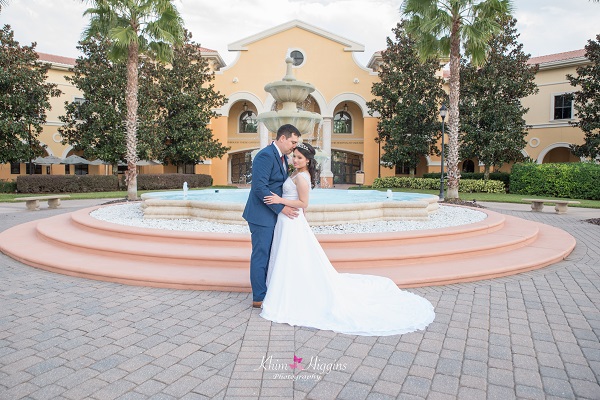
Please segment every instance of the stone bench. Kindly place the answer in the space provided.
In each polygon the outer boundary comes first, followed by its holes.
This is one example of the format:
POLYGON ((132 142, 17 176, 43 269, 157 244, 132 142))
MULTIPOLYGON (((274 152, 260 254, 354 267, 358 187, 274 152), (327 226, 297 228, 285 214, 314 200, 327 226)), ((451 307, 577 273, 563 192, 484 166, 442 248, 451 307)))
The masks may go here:
POLYGON ((544 203, 553 204, 555 205, 555 211, 559 214, 563 214, 567 212, 569 204, 580 204, 580 201, 559 200, 537 199, 521 199, 524 201, 531 202, 532 211, 542 212, 544 207, 544 203))
POLYGON ((48 204, 49 208, 53 209, 60 206, 60 199, 67 198, 71 195, 48 195, 46 196, 26 197, 16 198, 13 200, 18 201, 25 201, 27 209, 32 211, 39 210, 39 200, 48 200, 48 204))

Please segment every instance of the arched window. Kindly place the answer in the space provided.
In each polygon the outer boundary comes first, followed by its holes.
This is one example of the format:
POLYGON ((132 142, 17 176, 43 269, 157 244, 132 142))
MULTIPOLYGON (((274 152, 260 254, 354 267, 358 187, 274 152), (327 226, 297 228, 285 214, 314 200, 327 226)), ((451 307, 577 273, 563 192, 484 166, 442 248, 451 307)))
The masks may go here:
POLYGON ((342 133, 345 134, 352 133, 352 119, 349 113, 345 111, 341 111, 336 113, 333 120, 333 133, 338 134, 342 133))
POLYGON ((256 114, 252 110, 248 110, 243 112, 240 117, 239 126, 239 133, 257 133, 258 123, 256 114))
POLYGON ((468 159, 463 162, 462 171, 463 172, 469 173, 473 173, 475 168, 474 162, 472 160, 468 159))

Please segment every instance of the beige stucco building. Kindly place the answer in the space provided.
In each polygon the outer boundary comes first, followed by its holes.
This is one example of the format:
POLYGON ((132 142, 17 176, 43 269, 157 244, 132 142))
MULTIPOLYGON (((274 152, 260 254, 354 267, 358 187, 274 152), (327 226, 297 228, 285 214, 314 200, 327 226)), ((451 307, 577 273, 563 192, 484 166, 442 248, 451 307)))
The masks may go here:
MULTIPOLYGON (((251 153, 270 143, 274 136, 264 125, 256 121, 257 115, 274 107, 274 98, 263 90, 266 84, 281 79, 285 73, 287 56, 294 59, 293 72, 297 80, 313 83, 316 89, 301 107, 322 115, 323 123, 303 139, 318 146, 331 157, 323 161, 323 176, 334 183, 354 183, 357 170, 365 171, 365 184, 370 184, 378 176, 391 176, 408 172, 401 169, 392 169, 379 165, 380 149, 374 140, 377 136, 377 118, 370 115, 366 103, 372 99, 371 87, 378 79, 377 69, 381 61, 381 53, 374 53, 366 67, 356 60, 355 53, 365 51, 361 44, 298 20, 294 20, 240 40, 229 45, 229 50, 237 53, 237 58, 227 66, 218 53, 206 48, 202 52, 215 72, 215 88, 227 97, 228 102, 217 112, 221 115, 210 123, 215 137, 231 149, 222 159, 200 160, 199 164, 186 168, 186 172, 211 174, 216 185, 247 183, 251 170, 251 153)), ((531 109, 525 118, 531 127, 523 154, 539 162, 566 162, 579 160, 568 149, 569 144, 583 142, 583 133, 567 123, 573 119, 572 104, 564 104, 561 96, 574 90, 567 81, 566 74, 574 74, 577 66, 587 62, 583 50, 571 52, 533 58, 529 62, 540 64, 540 69, 536 77, 540 92, 523 100, 523 104, 531 109)), ((63 78, 76 60, 40 53, 40 60, 52 63, 47 80, 56 84, 63 93, 60 98, 51 99, 52 107, 40 139, 48 154, 63 158, 72 153, 71 146, 61 144, 58 116, 64 112, 64 102, 81 101, 83 95, 63 78)), ((416 171, 417 177, 427 172, 440 172, 440 161, 437 156, 423 157, 416 171)), ((26 165, 22 164, 0 165, 0 179, 7 180, 26 173, 26 165)), ((109 174, 112 168, 104 165, 69 167, 66 173, 109 174)), ((139 166, 140 173, 177 172, 176 166, 139 166)), ((38 173, 65 174, 65 165, 60 164, 36 169, 38 173)), ((483 168, 474 160, 462 160, 461 165, 478 171, 483 168)), ((501 169, 510 171, 510 164, 501 169)))

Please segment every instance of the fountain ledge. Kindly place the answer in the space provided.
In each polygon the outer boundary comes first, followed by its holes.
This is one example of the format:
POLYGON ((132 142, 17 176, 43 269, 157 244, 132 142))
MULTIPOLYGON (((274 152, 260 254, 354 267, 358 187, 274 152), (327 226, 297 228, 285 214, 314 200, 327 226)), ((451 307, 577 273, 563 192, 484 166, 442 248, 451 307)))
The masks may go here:
MULTIPOLYGON (((312 204, 307 208, 306 217, 307 221, 313 226, 336 225, 352 223, 360 223, 377 221, 410 220, 428 220, 431 213, 436 212, 439 208, 437 197, 433 196, 417 201, 388 201, 346 204, 312 204)), ((246 205, 239 203, 209 202, 205 201, 156 199, 142 194, 144 219, 196 219, 214 222, 241 225, 248 223, 241 216, 246 205)))

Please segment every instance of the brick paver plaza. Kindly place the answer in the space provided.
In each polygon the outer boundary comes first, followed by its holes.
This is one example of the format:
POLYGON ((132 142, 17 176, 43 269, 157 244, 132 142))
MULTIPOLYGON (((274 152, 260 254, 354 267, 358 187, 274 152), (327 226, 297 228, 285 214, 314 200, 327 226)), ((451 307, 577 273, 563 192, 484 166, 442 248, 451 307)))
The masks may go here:
MULTIPOLYGON (((566 215, 555 215, 548 206, 545 213, 533 213, 522 208, 490 204, 489 209, 559 227, 575 236, 578 246, 566 260, 540 270, 504 278, 465 284, 409 289, 429 299, 435 307, 436 319, 425 331, 390 337, 359 337, 271 323, 259 317, 259 310, 251 308, 251 296, 247 293, 188 291, 129 286, 64 276, 28 267, 0 253, 0 399, 255 399, 259 398, 330 399, 514 399, 600 399, 600 226, 582 221, 586 218, 600 217, 600 211, 585 213, 572 207, 566 215), (303 359, 293 369, 294 355, 303 359)), ((23 204, 0 204, 0 231, 27 221, 90 206, 92 202, 69 200, 60 209, 25 212, 23 204)))

